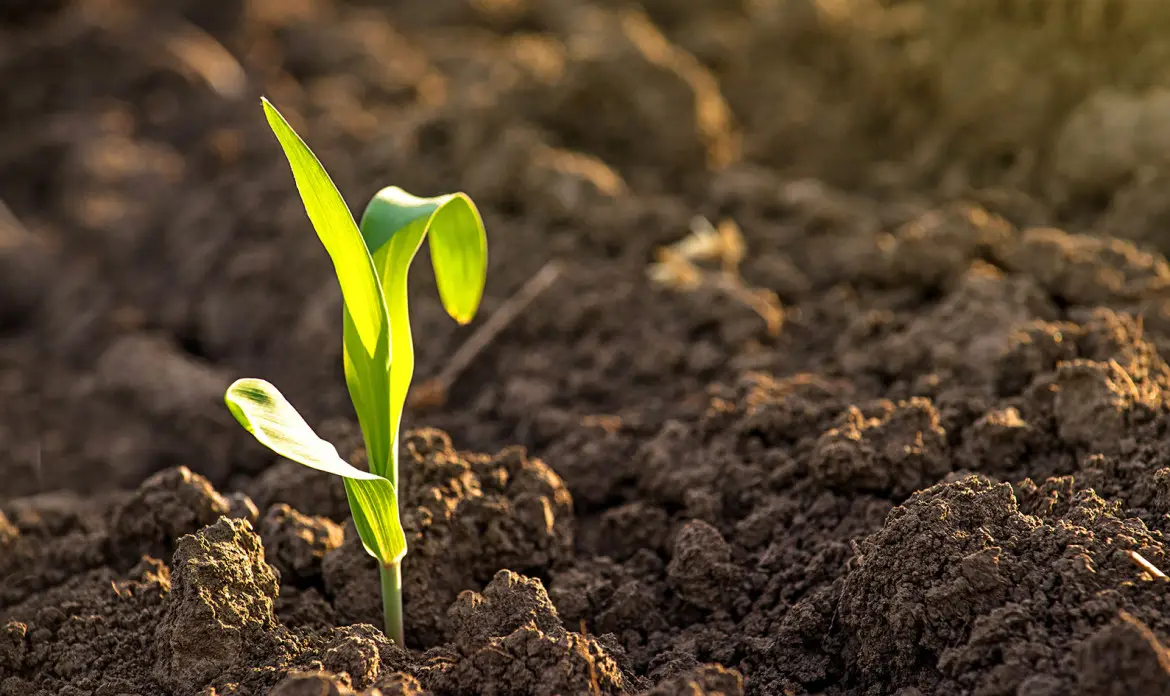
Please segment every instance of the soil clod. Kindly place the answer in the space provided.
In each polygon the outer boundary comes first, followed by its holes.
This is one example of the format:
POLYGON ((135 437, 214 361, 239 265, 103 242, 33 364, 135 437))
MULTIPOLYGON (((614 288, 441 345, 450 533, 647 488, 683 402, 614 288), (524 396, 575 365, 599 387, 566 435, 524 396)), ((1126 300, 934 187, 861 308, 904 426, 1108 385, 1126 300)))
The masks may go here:
POLYGON ((238 666, 265 633, 275 627, 274 602, 278 589, 278 575, 265 560, 260 540, 247 521, 220 518, 218 522, 179 540, 174 556, 172 589, 167 599, 165 615, 157 631, 160 659, 156 668, 160 681, 179 691, 195 693, 194 685, 206 684, 222 673, 238 666))

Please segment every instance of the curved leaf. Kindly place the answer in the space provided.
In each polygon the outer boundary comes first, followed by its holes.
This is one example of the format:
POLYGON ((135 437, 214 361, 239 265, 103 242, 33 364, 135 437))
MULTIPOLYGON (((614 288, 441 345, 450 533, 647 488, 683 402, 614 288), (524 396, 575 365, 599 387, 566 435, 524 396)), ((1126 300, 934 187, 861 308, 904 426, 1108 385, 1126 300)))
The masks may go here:
POLYGON ((345 477, 366 480, 378 478, 375 474, 362 471, 342 460, 332 444, 320 438, 274 385, 264 380, 244 377, 232 383, 225 394, 225 403, 237 421, 261 443, 281 456, 318 470, 345 477))
POLYGON ((383 188, 371 201, 362 215, 360 230, 370 252, 374 257, 384 292, 387 286, 387 269, 376 262, 377 253, 397 234, 422 222, 422 230, 416 230, 417 238, 398 247, 391 263, 408 267, 421 242, 421 237, 429 233, 433 266, 441 299, 448 314, 462 325, 474 319, 482 298, 487 268, 487 248, 486 233, 479 212, 469 197, 461 192, 429 198, 417 197, 398 187, 383 188))
POLYGON ((332 444, 320 438, 275 386, 261 379, 245 378, 234 381, 225 394, 225 402, 236 420, 262 444, 281 456, 311 468, 343 477, 355 525, 367 552, 384 564, 396 563, 406 554, 406 542, 399 518, 395 487, 388 479, 356 468, 341 458, 332 444))
MULTIPOLYGON (((389 396, 392 431, 397 438, 402 412, 414 370, 414 352, 409 316, 407 281, 410 265, 423 240, 429 232, 433 265, 442 302, 448 314, 464 325, 474 318, 482 298, 487 268, 487 241, 482 220, 475 206, 465 194, 458 193, 429 198, 416 197, 397 187, 388 187, 381 190, 369 203, 362 216, 360 230, 373 259, 384 297, 391 328, 391 361, 389 379, 389 396)), ((391 481, 398 482, 397 452, 392 452, 391 481)))

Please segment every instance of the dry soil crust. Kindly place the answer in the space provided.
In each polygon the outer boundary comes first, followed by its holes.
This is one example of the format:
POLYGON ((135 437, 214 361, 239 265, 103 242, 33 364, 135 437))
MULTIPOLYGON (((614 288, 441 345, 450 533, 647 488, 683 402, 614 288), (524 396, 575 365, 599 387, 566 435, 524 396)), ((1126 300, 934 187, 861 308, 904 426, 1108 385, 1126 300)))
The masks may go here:
MULTIPOLYGON (((1158 3, 1084 2, 1071 14, 1057 1, 893 3, 831 17, 809 1, 402 0, 391 10, 360 2, 135 2, 4 2, 0 15, 0 193, 20 224, 0 224, 0 695, 617 694, 1170 695, 1168 552, 1170 269, 1165 259, 1166 95, 1153 87, 1170 19, 1158 3), (220 397, 234 376, 259 375, 275 381, 348 456, 359 449, 340 372, 339 293, 255 98, 264 92, 295 119, 352 204, 390 182, 425 194, 462 188, 482 206, 491 242, 487 316, 552 256, 566 260, 564 275, 460 377, 444 407, 409 414, 403 454, 407 647, 382 636, 376 572, 356 539, 338 481, 269 456, 230 421, 220 397), (736 219, 747 238, 746 282, 776 291, 787 311, 778 337, 748 308, 717 290, 678 294, 651 286, 644 273, 655 247, 681 238, 694 214, 736 219)), ((420 258, 413 305, 420 378, 433 376, 467 334, 445 318, 420 258)))

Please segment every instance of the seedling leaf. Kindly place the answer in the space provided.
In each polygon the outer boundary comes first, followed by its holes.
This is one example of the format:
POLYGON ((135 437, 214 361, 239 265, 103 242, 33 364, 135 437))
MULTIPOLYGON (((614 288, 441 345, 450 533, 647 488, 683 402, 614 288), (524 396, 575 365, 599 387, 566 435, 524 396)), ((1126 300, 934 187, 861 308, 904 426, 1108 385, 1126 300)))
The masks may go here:
MULTIPOLYGON (((369 250, 344 200, 318 159, 303 140, 269 101, 264 99, 263 104, 267 119, 287 157, 308 216, 332 260, 342 292, 344 306, 343 329, 344 366, 347 384, 365 441, 371 472, 381 475, 396 472, 394 446, 396 428, 391 428, 390 404, 385 396, 389 391, 390 327, 383 295, 369 250)), ((390 480, 396 485, 398 480, 394 475, 390 480)))
POLYGON ((371 355, 376 353, 377 343, 385 332, 386 320, 378 296, 377 281, 369 254, 346 204, 329 176, 314 154, 271 103, 265 98, 263 104, 269 124, 284 149, 307 213, 320 239, 332 259, 346 305, 353 316, 355 327, 367 352, 371 355))
MULTIPOLYGON (((409 318, 407 282, 410 266, 424 238, 429 234, 432 262, 441 299, 448 314, 462 325, 474 319, 482 298, 487 268, 487 247, 485 230, 477 209, 466 195, 459 193, 422 199, 394 186, 382 189, 371 201, 362 216, 360 230, 374 261, 393 331, 391 337, 392 360, 389 373, 389 395, 392 432, 397 433, 414 369, 414 350, 409 318)), ((397 482, 397 461, 391 467, 391 480, 397 482)))
MULTIPOLYGON (((371 201, 362 217, 361 232, 374 259, 388 241, 408 230, 413 233, 384 258, 389 268, 400 268, 405 274, 424 236, 429 234, 432 262, 441 299, 448 314, 460 324, 467 324, 474 318, 482 298, 487 268, 487 245, 485 229, 478 211, 469 197, 461 192, 429 198, 417 197, 398 187, 383 188, 371 201)), ((387 266, 376 264, 385 291, 388 286, 387 266)))
POLYGON ((392 483, 384 477, 358 469, 342 459, 332 444, 319 437, 276 387, 264 380, 245 377, 234 382, 225 393, 225 402, 236 420, 261 443, 279 455, 308 467, 343 477, 357 529, 367 551, 384 564, 397 562, 406 554, 405 537, 399 521, 396 492, 392 483))
POLYGON ((394 566, 400 563, 407 553, 407 546, 404 531, 401 525, 395 487, 388 479, 380 477, 373 480, 363 480, 346 478, 344 482, 356 529, 367 553, 375 558, 383 567, 394 566))

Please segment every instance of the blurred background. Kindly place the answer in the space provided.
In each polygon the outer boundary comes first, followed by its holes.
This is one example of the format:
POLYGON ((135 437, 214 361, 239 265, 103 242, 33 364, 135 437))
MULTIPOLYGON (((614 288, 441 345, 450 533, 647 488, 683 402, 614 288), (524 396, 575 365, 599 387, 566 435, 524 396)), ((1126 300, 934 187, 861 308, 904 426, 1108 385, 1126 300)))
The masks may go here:
MULTIPOLYGON (((649 299, 644 269, 658 247, 684 236, 694 215, 735 218, 748 243, 745 278, 792 305, 870 282, 865 268, 885 232, 946 201, 967 199, 1019 226, 1051 226, 1131 241, 1118 254, 1170 251, 1164 227, 1170 213, 1170 4, 1153 0, 158 0, 1 0, 0 16, 0 490, 12 497, 57 488, 100 490, 133 487, 152 471, 183 463, 225 487, 262 470, 266 457, 228 422, 221 391, 244 373, 273 380, 313 420, 344 431, 349 411, 340 362, 340 301, 327 257, 306 221, 287 166, 263 118, 258 97, 268 95, 315 150, 356 212, 377 189, 393 183, 421 195, 466 190, 485 213, 492 257, 484 315, 495 310, 552 257, 567 261, 564 276, 461 375, 445 404, 425 415, 425 422, 451 431, 459 447, 486 450, 517 442, 549 456, 597 436, 573 435, 583 419, 615 415, 646 431, 683 409, 702 409, 704 385, 750 368, 806 369, 841 361, 831 337, 849 322, 826 314, 820 326, 796 315, 782 339, 769 338, 755 315, 723 297, 649 299)), ((442 315, 423 254, 416 266, 413 306, 419 380, 435 375, 469 333, 442 315)), ((897 375, 874 375, 874 394, 897 395, 897 375)))

